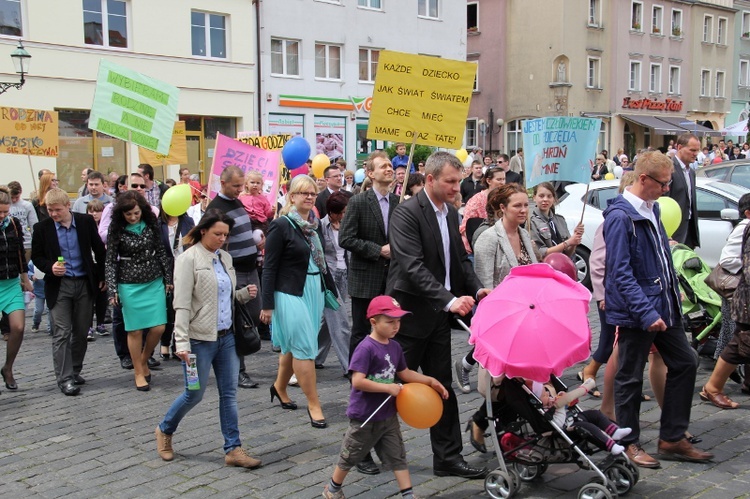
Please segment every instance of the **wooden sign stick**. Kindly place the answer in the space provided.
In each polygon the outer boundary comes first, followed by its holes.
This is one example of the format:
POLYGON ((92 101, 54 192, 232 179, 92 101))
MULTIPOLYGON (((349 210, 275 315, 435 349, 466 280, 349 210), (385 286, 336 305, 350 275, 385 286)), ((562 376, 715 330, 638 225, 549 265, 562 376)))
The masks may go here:
POLYGON ((410 174, 411 166, 413 159, 414 149, 418 135, 417 131, 413 131, 413 138, 410 149, 406 167, 406 173, 403 181, 399 203, 403 203, 406 191, 406 188, 410 174))

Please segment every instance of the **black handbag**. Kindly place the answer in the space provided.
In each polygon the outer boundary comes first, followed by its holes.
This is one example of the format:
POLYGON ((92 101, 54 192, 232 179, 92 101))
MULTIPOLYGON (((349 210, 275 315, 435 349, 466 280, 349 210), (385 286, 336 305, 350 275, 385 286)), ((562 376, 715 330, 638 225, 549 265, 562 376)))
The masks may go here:
POLYGON ((258 330, 245 306, 235 299, 234 306, 234 316, 233 327, 235 339, 235 348, 238 355, 243 356, 252 354, 261 350, 261 340, 258 330))

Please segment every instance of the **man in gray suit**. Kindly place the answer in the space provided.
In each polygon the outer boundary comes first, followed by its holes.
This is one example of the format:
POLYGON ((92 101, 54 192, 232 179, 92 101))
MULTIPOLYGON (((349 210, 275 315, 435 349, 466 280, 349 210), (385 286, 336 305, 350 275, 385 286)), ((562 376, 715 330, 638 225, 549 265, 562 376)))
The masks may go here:
MULTIPOLYGON (((370 325, 366 313, 370 300, 376 296, 384 294, 390 262, 390 246, 388 240, 388 228, 390 216, 398 204, 398 197, 388 190, 394 178, 392 163, 384 151, 374 151, 368 158, 365 164, 366 173, 373 183, 372 188, 351 198, 340 226, 339 237, 339 245, 350 252, 350 260, 348 268, 348 285, 352 306, 352 324, 350 344, 350 358, 356 347, 370 332, 370 325)), ((357 465, 359 471, 368 474, 378 474, 379 470, 368 454, 368 458, 357 465)))
POLYGON ((667 195, 675 200, 681 208, 682 214, 682 219, 678 228, 671 237, 673 239, 688 246, 692 249, 700 245, 695 182, 696 183, 695 171, 691 168, 691 164, 695 162, 700 149, 700 142, 696 136, 690 133, 686 133, 679 136, 676 144, 677 152, 673 160, 674 170, 672 176, 672 184, 667 195))

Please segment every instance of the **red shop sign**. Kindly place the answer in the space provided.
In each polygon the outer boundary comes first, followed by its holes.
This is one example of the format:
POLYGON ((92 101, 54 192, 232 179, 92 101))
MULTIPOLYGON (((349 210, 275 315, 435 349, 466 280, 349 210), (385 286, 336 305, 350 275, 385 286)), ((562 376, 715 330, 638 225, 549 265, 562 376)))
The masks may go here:
POLYGON ((627 109, 641 109, 653 111, 661 111, 680 112, 682 109, 683 101, 666 98, 665 100, 654 100, 646 98, 635 100, 628 97, 623 98, 622 108, 627 109))

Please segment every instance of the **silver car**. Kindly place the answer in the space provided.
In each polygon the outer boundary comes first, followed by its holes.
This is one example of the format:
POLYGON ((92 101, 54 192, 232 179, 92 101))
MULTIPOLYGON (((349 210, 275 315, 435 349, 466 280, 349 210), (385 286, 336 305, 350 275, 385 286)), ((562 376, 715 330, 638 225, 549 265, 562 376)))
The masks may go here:
MULTIPOLYGON (((696 192, 701 246, 695 249, 697 253, 711 268, 718 263, 721 251, 729 234, 740 219, 738 208, 739 198, 750 190, 746 187, 709 178, 698 177, 696 181, 696 192)), ((578 269, 579 281, 590 288, 591 284, 588 261, 596 229, 603 221, 602 213, 611 199, 618 195, 619 180, 591 182, 589 191, 586 196, 586 184, 571 184, 566 187, 566 192, 556 208, 556 212, 564 217, 571 232, 580 221, 585 202, 586 208, 583 217, 585 230, 581 244, 576 248, 575 262, 578 269)))

